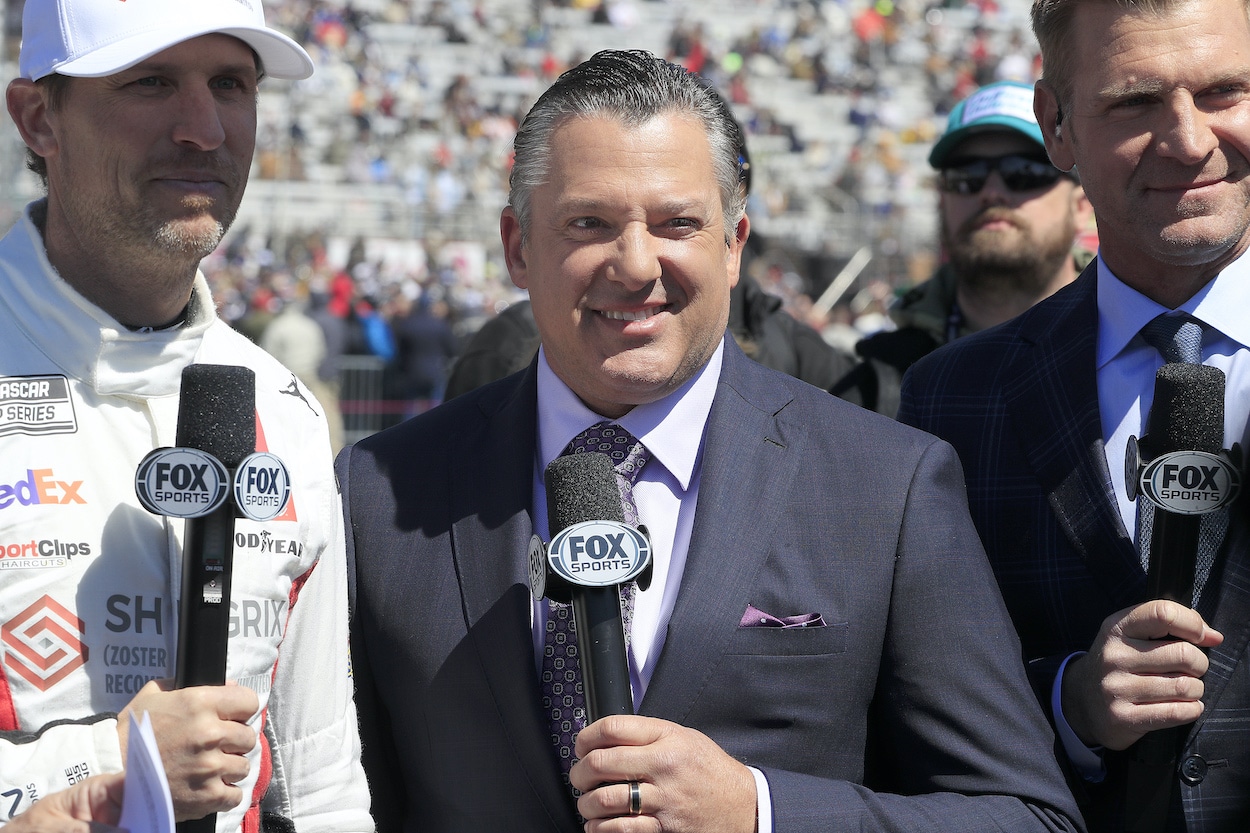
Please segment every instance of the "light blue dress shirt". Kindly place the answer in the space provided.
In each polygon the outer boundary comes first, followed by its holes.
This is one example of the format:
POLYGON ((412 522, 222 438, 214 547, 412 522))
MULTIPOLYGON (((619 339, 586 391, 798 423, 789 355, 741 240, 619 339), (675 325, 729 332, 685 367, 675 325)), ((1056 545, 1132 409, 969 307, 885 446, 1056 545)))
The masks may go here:
MULTIPOLYGON (((1141 438, 1153 400, 1155 373, 1164 363, 1163 357, 1140 336, 1141 328, 1158 315, 1171 311, 1120 281, 1099 256, 1097 266, 1098 335, 1096 361, 1097 385, 1103 440, 1113 488, 1124 527, 1136 541, 1137 505, 1127 497, 1124 456, 1130 437, 1141 438)), ((1204 364, 1221 369, 1226 374, 1224 447, 1239 443, 1245 448, 1250 437, 1250 268, 1250 254, 1239 258, 1177 309, 1188 313, 1206 325, 1201 357, 1204 364)), ((1058 733, 1070 759, 1086 779, 1099 782, 1104 774, 1099 750, 1084 747, 1064 719, 1060 705, 1063 673, 1072 655, 1062 665, 1051 694, 1058 733)))

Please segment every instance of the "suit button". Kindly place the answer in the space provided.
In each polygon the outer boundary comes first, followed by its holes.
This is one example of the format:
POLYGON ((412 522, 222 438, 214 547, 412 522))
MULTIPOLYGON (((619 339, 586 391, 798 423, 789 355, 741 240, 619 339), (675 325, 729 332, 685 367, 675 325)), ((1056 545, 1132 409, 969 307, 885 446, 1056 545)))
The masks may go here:
POLYGON ((1180 767, 1180 772, 1182 780, 1189 786, 1195 786, 1201 783, 1204 779, 1208 770, 1208 764, 1201 756, 1193 755, 1184 759, 1180 767))

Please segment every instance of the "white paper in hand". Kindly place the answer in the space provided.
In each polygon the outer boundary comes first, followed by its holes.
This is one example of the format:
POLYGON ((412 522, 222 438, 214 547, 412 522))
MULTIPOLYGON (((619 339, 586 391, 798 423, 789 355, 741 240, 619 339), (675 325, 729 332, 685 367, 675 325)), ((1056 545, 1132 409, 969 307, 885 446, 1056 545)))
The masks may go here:
POLYGON ((148 713, 144 711, 141 722, 132 712, 129 717, 130 723, 125 775, 123 803, 119 826, 133 833, 175 833, 175 823, 170 790, 148 713))

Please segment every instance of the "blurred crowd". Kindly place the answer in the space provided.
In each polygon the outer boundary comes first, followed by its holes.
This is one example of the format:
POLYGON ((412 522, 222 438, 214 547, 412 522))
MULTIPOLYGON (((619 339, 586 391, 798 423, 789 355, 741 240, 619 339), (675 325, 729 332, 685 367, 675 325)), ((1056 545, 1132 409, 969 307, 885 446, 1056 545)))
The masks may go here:
POLYGON ((817 257, 779 239, 764 239, 749 267, 757 283, 840 348, 890 324, 886 309, 906 287, 928 276, 939 256, 931 242, 901 254, 897 229, 917 223, 905 206, 929 197, 929 171, 922 161, 952 104, 979 86, 1005 77, 1031 81, 1039 68, 1024 3, 902 0, 736 0, 725 5, 659 0, 286 0, 266 3, 268 16, 306 46, 319 66, 312 80, 266 88, 257 155, 257 178, 401 186, 406 200, 423 208, 412 252, 400 258, 364 236, 343 243, 329 227, 276 236, 240 227, 204 265, 226 320, 259 342, 269 322, 291 307, 319 322, 325 333, 322 378, 334 379, 337 355, 375 356, 385 367, 385 396, 397 399, 438 399, 457 346, 484 321, 517 300, 493 239, 462 241, 449 219, 469 209, 495 216, 506 200, 511 138, 534 96, 562 71, 585 57, 584 46, 618 32, 621 45, 646 46, 704 75, 727 97, 748 132, 748 147, 777 148, 801 160, 803 176, 788 182, 782 177, 757 176, 749 211, 758 219, 803 210, 818 190, 845 200, 873 222, 870 240, 881 262, 835 303, 815 302, 830 276, 813 274, 817 257), (837 102, 846 116, 840 124, 803 125, 800 106, 783 107, 758 95, 766 80, 802 90, 798 105, 837 102))

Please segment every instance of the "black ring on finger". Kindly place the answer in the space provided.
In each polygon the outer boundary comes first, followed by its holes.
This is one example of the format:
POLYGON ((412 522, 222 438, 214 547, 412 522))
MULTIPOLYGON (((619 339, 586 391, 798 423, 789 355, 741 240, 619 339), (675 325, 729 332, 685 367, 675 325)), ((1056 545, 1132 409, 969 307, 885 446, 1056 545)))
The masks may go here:
POLYGON ((629 815, 635 817, 641 815, 641 794, 639 781, 629 781, 629 815))

